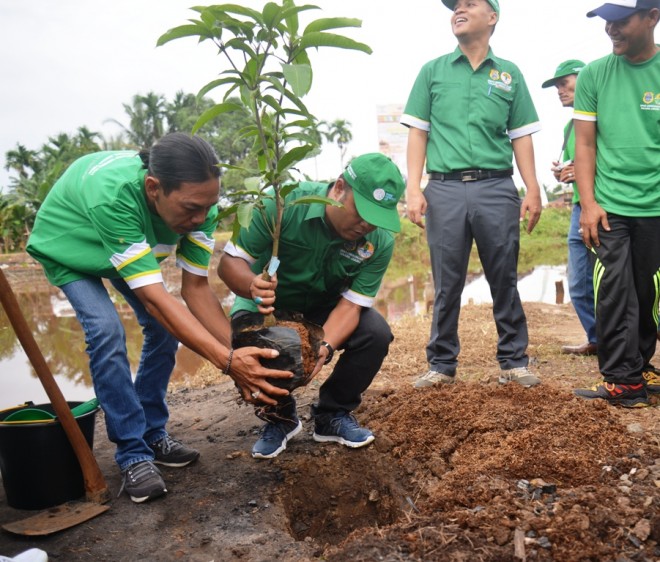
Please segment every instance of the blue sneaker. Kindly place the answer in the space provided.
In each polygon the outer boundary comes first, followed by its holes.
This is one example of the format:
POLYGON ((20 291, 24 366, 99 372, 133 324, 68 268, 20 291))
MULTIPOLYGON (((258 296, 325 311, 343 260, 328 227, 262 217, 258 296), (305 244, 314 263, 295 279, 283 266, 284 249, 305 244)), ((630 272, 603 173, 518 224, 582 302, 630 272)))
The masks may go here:
POLYGON ((352 448, 356 448, 365 446, 372 442, 375 438, 372 432, 367 429, 360 427, 355 417, 348 412, 340 411, 340 412, 329 414, 321 414, 315 416, 315 430, 313 435, 313 439, 318 442, 336 442, 352 448))
POLYGON ((254 445, 252 449, 252 457, 266 459, 275 457, 285 450, 287 445, 288 440, 298 434, 302 429, 302 423, 296 416, 294 419, 275 422, 269 422, 263 427, 261 437, 254 445))

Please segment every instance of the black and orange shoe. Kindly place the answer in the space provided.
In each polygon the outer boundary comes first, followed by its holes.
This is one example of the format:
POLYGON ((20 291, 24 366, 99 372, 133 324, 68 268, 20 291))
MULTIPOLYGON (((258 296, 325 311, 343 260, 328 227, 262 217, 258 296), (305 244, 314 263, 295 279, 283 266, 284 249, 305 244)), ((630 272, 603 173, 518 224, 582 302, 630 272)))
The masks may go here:
POLYGON ((643 384, 645 385, 648 395, 654 395, 660 396, 660 374, 658 374, 657 370, 653 369, 651 370, 647 370, 642 373, 643 379, 644 379, 643 384))
POLYGON ((603 399, 614 405, 630 408, 639 408, 649 406, 649 397, 645 385, 641 383, 632 385, 602 382, 589 389, 578 389, 574 390, 574 394, 579 397, 585 399, 603 399))

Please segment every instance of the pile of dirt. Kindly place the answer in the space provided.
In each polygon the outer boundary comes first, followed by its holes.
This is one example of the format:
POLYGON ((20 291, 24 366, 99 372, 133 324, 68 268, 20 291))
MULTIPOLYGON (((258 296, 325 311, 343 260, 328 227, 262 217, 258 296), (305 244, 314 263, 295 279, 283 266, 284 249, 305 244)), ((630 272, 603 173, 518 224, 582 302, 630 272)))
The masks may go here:
POLYGON ((427 391, 405 390, 370 399, 371 425, 378 434, 387 436, 387 452, 408 477, 405 516, 389 526, 357 531, 329 554, 328 560, 411 560, 512 560, 517 559, 540 560, 613 560, 624 553, 630 560, 653 560, 660 556, 660 514, 658 510, 658 487, 660 472, 657 444, 640 433, 630 433, 606 404, 582 402, 563 391, 554 391, 548 400, 548 388, 501 387, 470 382, 427 391))
MULTIPOLYGON (((430 321, 428 317, 404 318, 392 326, 396 337, 384 366, 356 414, 378 436, 372 446, 357 450, 312 441, 309 408, 328 369, 308 386, 294 391, 305 428, 278 458, 266 462, 252 459, 249 452, 261 425, 251 407, 239 402, 233 383, 206 364, 193 380, 172 383, 170 432, 201 451, 200 461, 187 469, 163 469, 169 491, 166 497, 143 505, 132 504, 125 494, 112 500, 109 512, 64 532, 37 540, 0 533, 0 554, 11 555, 34 546, 47 550, 52 560, 126 561, 141 560, 208 562, 213 560, 358 561, 520 561, 524 560, 649 562, 660 559, 660 418, 657 408, 625 410, 575 399, 570 389, 598 380, 597 359, 561 355, 560 345, 579 343, 583 335, 571 306, 525 304, 530 330, 530 355, 543 384, 533 389, 497 385, 496 335, 489 306, 464 306, 460 327, 462 349, 457 383, 450 387, 416 390, 410 384, 426 367, 424 348, 430 321)), ((95 452, 112 492, 119 492, 120 480, 99 415, 95 452)), ((0 524, 31 514, 9 508, 0 491, 0 524)))

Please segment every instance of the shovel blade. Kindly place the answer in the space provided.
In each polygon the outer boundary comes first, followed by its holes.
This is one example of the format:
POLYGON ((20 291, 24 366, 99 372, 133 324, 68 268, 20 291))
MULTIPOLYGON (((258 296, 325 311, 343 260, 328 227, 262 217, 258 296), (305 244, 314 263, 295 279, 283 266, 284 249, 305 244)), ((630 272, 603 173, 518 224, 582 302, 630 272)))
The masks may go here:
POLYGON ((14 534, 30 536, 45 536, 69 528, 86 521, 110 509, 110 506, 89 502, 83 502, 71 501, 18 521, 2 525, 3 529, 14 534))

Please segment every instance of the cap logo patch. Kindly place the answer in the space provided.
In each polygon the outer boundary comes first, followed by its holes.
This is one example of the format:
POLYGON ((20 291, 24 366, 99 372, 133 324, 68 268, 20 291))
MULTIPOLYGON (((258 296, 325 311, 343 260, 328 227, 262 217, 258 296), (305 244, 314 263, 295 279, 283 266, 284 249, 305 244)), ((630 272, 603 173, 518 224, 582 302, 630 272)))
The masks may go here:
POLYGON ((373 196, 374 200, 378 201, 382 201, 385 197, 386 193, 384 189, 380 188, 378 188, 373 191, 373 196))

